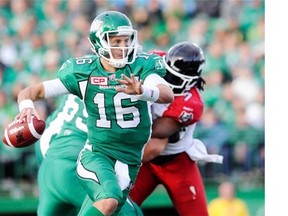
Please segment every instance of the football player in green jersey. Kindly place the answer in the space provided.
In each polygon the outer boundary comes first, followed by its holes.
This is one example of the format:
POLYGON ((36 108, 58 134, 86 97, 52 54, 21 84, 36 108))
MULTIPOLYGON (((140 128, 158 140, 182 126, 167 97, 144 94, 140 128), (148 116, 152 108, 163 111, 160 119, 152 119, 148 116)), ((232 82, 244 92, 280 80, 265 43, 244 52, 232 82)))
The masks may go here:
MULTIPOLYGON (((65 96, 57 108, 46 120, 46 128, 40 139, 35 145, 35 152, 40 166, 38 174, 39 196, 39 204, 37 210, 37 215, 46 216, 73 216, 77 215, 86 196, 86 192, 80 183, 76 173, 76 162, 80 151, 83 147, 87 139, 87 127, 86 125, 87 113, 83 103, 77 96, 70 94, 65 96)), ((129 199, 127 199, 119 214, 124 216, 139 216, 143 215, 139 207, 129 199)))
POLYGON ((77 166, 77 174, 82 184, 93 203, 90 207, 81 210, 80 215, 111 215, 119 212, 125 201, 138 173, 142 158, 143 148, 150 138, 152 121, 150 109, 152 103, 171 103, 174 98, 173 92, 163 77, 166 73, 162 58, 154 54, 138 52, 137 31, 133 29, 131 22, 127 16, 117 11, 107 11, 98 15, 91 24, 89 40, 96 55, 68 59, 59 70, 58 77, 26 88, 19 92, 18 99, 20 113, 15 118, 21 120, 26 116, 30 122, 32 114, 40 118, 34 107, 33 101, 71 93, 83 100, 88 114, 87 122, 88 132, 88 141, 79 155, 77 166))
POLYGON ((65 96, 55 111, 47 118, 45 130, 39 141, 35 145, 35 150, 36 156, 40 165, 38 173, 39 199, 39 204, 37 210, 37 215, 46 216, 52 216, 69 215, 74 216, 78 213, 87 194, 86 192, 79 182, 76 172, 76 162, 80 151, 83 147, 87 139, 87 128, 86 123, 87 113, 81 100, 77 97, 71 94, 65 96))

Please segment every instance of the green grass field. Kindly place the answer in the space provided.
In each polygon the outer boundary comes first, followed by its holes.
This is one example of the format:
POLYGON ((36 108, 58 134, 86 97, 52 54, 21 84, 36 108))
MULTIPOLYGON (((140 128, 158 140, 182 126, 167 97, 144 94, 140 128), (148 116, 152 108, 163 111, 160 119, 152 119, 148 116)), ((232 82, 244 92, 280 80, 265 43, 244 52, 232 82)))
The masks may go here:
MULTIPOLYGON (((171 201, 167 194, 166 190, 160 185, 149 198, 144 202, 142 206, 145 216, 158 216, 162 215, 171 216, 177 215, 173 210, 171 201)), ((36 216, 35 211, 39 200, 35 197, 28 197, 16 199, 13 199, 1 196, 0 199, 0 215, 5 215, 9 214, 10 216, 15 215, 23 215, 30 216, 34 215, 36 216)), ((249 189, 242 189, 237 191, 238 197, 244 199, 248 205, 251 215, 252 216, 264 216, 264 207, 265 193, 264 188, 253 188, 249 189)), ((206 185, 206 190, 208 203, 212 199, 217 197, 217 186, 213 185, 206 185)))

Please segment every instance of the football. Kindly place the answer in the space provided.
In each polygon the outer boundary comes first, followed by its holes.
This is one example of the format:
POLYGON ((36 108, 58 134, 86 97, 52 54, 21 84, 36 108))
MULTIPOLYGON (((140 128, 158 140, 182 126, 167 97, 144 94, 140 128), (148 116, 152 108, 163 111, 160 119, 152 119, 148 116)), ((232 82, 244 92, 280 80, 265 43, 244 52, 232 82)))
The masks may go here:
POLYGON ((40 138, 44 131, 46 126, 45 121, 41 120, 39 120, 34 116, 32 116, 31 121, 32 122, 28 123, 25 116, 23 123, 18 120, 13 121, 13 122, 8 125, 4 132, 3 139, 3 143, 11 147, 17 148, 21 148, 29 146, 33 144, 40 138))

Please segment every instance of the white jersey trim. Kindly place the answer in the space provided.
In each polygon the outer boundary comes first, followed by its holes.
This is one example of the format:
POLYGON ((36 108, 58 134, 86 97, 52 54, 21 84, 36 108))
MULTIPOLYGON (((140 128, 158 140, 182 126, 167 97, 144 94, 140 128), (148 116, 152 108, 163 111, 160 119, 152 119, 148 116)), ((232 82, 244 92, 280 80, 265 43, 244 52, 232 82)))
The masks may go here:
POLYGON ((69 93, 69 92, 62 82, 59 78, 56 78, 56 79, 44 81, 42 84, 43 84, 45 91, 45 98, 55 97, 61 95, 69 93))

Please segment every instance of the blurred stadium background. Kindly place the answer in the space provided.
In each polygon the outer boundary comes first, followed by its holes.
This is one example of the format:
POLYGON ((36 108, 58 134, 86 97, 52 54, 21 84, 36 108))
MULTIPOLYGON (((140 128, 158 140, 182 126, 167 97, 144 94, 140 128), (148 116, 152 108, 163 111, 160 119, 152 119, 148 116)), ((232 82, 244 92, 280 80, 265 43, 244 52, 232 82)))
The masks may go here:
MULTIPOLYGON (((199 163, 207 191, 208 202, 217 196, 217 186, 222 181, 228 179, 236 183, 238 196, 246 201, 252 216, 264 216, 264 165, 265 160, 264 117, 264 95, 265 51, 264 46, 265 18, 265 0, 104 0, 0 0, 0 120, 0 128, 2 132, 9 122, 13 120, 18 111, 18 107, 15 101, 19 90, 28 85, 47 79, 54 78, 59 67, 67 58, 80 56, 91 52, 87 38, 91 21, 100 12, 107 10, 118 10, 124 12, 132 21, 139 34, 139 40, 144 50, 162 49, 166 51, 172 44, 185 40, 197 43, 203 48, 206 58, 206 63, 203 74, 207 84, 203 96, 206 107, 202 119, 199 123, 195 132, 195 137, 201 139, 207 146, 209 152, 224 155, 223 165, 199 163)), ((22 149, 12 149, 1 143, 0 148, 0 215, 34 215, 38 200, 37 173, 38 166, 35 158, 33 146, 22 149)), ((160 186, 143 205, 145 215, 175 215, 171 202, 164 189, 160 186)), ((36 103, 44 119, 57 105, 59 98, 36 103)))

